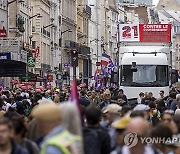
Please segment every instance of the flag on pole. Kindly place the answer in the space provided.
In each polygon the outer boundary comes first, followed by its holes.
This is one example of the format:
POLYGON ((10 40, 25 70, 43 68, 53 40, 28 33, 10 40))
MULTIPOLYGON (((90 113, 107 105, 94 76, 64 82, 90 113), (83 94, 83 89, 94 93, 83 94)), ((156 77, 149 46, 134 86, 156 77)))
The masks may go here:
POLYGON ((106 71, 104 66, 101 65, 102 75, 104 77, 108 76, 107 75, 106 71))
POLYGON ((110 60, 110 56, 108 54, 104 53, 102 53, 102 56, 101 65, 106 66, 108 65, 108 61, 110 60))
POLYGON ((95 88, 99 87, 98 86, 98 76, 97 71, 96 69, 94 76, 95 84, 95 88))
POLYGON ((77 107, 80 113, 80 106, 78 93, 77 88, 77 83, 75 78, 74 77, 71 89, 71 99, 72 103, 74 103, 77 107))
POLYGON ((83 119, 81 114, 81 110, 79 98, 77 87, 77 82, 75 77, 73 80, 73 81, 71 89, 71 95, 70 99, 73 104, 75 104, 76 107, 78 111, 80 120, 83 125, 83 119))
MULTIPOLYGON (((77 119, 76 124, 77 125, 79 126, 79 132, 80 130, 79 134, 75 134, 78 135, 82 138, 83 138, 82 135, 82 127, 84 122, 83 119, 81 112, 80 102, 79 99, 77 87, 77 82, 75 77, 73 80, 73 81, 71 89, 71 98, 70 98, 72 103, 76 108, 77 109, 76 112, 79 113, 78 119, 76 116, 77 119)), ((80 153, 84 154, 83 149, 83 144, 82 142, 82 147, 78 147, 80 148, 77 152, 77 153, 81 152, 80 153)), ((73 118, 72 120, 74 120, 73 118)))

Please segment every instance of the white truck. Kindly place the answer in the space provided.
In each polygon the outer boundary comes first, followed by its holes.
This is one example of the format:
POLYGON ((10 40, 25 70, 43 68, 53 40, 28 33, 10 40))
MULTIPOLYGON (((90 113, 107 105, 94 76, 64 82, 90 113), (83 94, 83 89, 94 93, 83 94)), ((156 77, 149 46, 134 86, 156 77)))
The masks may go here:
POLYGON ((120 44, 119 55, 119 82, 120 88, 124 90, 124 92, 127 96, 128 99, 138 98, 140 92, 152 92, 155 98, 159 98, 159 91, 164 89, 165 95, 169 95, 170 79, 170 64, 171 60, 170 51, 170 44, 168 43, 154 43, 130 42, 126 43, 122 43, 120 44))

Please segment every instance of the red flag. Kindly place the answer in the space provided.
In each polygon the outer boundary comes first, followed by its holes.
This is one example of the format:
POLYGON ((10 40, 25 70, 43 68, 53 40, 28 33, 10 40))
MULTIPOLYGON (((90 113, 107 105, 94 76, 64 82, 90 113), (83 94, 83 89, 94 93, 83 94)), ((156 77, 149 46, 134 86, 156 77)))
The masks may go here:
POLYGON ((80 106, 78 93, 77 88, 77 83, 75 78, 74 77, 71 89, 71 99, 72 103, 76 103, 75 104, 78 108, 80 112, 80 106))
POLYGON ((75 79, 74 77, 71 89, 71 101, 74 105, 75 104, 76 107, 79 113, 79 117, 82 124, 83 126, 83 118, 81 114, 81 110, 79 98, 77 87, 76 77, 75 79))

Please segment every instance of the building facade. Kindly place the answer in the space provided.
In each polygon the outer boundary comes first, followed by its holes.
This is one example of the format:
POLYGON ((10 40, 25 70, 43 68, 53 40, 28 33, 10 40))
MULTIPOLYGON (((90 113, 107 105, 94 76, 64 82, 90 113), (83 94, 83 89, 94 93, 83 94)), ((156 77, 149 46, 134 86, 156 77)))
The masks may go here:
POLYGON ((6 0, 2 1, 0 1, 0 15, 1 13, 0 20, 0 38, 6 35, 7 35, 8 27, 8 1, 6 0))
POLYGON ((110 0, 109 3, 110 12, 109 10, 110 24, 109 36, 110 34, 109 43, 109 49, 111 53, 111 56, 113 60, 117 60, 118 56, 117 55, 118 51, 117 40, 117 32, 118 26, 117 28, 119 21, 118 23, 118 18, 119 14, 117 4, 116 6, 115 0, 110 0))
POLYGON ((82 79, 82 82, 84 82, 87 84, 89 83, 89 79, 92 75, 91 70, 91 64, 90 53, 89 40, 88 36, 89 34, 89 22, 91 18, 91 9, 88 5, 87 1, 78 0, 77 3, 77 41, 79 45, 79 47, 78 54, 79 52, 78 65, 80 78, 82 79))
POLYGON ((160 0, 156 8, 157 12, 158 10, 159 19, 160 23, 168 24, 172 24, 172 46, 171 50, 172 54, 172 60, 171 65, 173 70, 174 69, 178 71, 180 70, 180 58, 179 60, 180 54, 179 48, 180 40, 180 22, 179 18, 180 12, 179 7, 180 9, 180 2, 176 0, 169 1, 167 0, 160 0))
POLYGON ((152 5, 153 0, 116 0, 117 3, 122 3, 131 4, 135 4, 140 5, 138 4, 152 5))
MULTIPOLYGON (((73 74, 73 70, 71 66, 71 51, 74 50, 78 50, 77 35, 77 1, 75 0, 62 0, 62 11, 61 15, 62 19, 61 30, 60 35, 61 33, 61 59, 60 68, 61 72, 68 72, 69 76, 70 76, 70 80, 72 80, 73 74)), ((75 74, 79 75, 78 67, 77 70, 78 72, 75 74)), ((67 82, 70 83, 70 81, 67 82)))

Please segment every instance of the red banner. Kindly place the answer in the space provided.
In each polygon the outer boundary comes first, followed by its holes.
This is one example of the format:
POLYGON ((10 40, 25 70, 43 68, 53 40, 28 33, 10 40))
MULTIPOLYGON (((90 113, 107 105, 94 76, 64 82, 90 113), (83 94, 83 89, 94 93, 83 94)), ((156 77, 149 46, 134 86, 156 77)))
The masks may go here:
POLYGON ((2 37, 6 37, 7 35, 7 34, 5 29, 0 29, 0 39, 2 37))
POLYGON ((171 42, 171 25, 169 24, 140 24, 139 26, 140 38, 140 42, 171 42))
POLYGON ((38 45, 36 48, 31 51, 34 53, 34 57, 37 58, 39 56, 40 52, 40 47, 38 45))
POLYGON ((53 82, 53 75, 52 74, 48 74, 47 76, 47 80, 50 82, 53 82))

